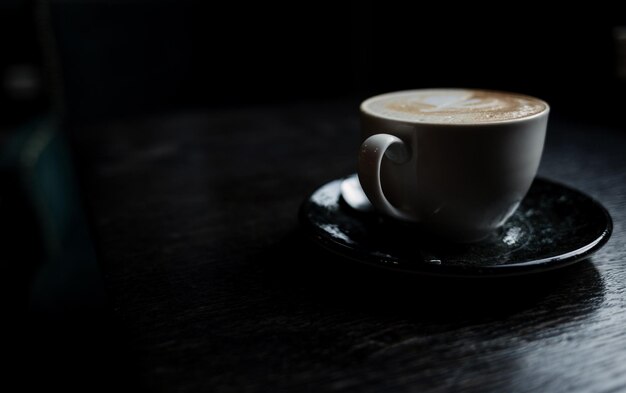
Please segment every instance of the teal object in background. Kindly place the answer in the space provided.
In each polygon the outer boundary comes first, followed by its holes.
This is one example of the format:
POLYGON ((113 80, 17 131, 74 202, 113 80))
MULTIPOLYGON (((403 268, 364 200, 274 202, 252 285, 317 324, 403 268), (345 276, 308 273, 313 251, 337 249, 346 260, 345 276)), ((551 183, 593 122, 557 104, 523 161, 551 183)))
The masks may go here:
POLYGON ((28 225, 28 230, 18 232, 17 239, 11 236, 3 241, 19 242, 11 247, 18 255, 4 256, 5 263, 28 264, 28 268, 22 265, 18 270, 27 272, 27 279, 21 284, 26 286, 21 292, 27 298, 22 300, 30 311, 38 314, 69 315, 103 307, 106 303, 101 277, 82 207, 70 155, 65 136, 54 119, 44 117, 31 122, 14 133, 4 144, 0 158, 0 169, 8 180, 0 190, 4 197, 0 201, 4 215, 12 216, 13 220, 2 219, 2 225, 9 225, 4 230, 10 233, 13 226, 28 225), (42 249, 39 254, 31 250, 38 248, 42 249), (20 204, 19 210, 11 204, 20 204))

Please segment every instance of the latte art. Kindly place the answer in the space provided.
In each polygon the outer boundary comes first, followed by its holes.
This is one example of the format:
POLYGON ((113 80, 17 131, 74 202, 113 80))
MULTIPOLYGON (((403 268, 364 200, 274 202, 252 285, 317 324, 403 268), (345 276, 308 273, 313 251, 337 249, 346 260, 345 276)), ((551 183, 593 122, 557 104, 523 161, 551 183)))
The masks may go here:
POLYGON ((364 102, 362 108, 377 115, 392 119, 414 122, 450 124, 464 124, 497 122, 520 119, 539 114, 547 109, 547 104, 541 100, 527 96, 510 93, 491 91, 464 89, 425 89, 386 94, 374 97, 364 102))

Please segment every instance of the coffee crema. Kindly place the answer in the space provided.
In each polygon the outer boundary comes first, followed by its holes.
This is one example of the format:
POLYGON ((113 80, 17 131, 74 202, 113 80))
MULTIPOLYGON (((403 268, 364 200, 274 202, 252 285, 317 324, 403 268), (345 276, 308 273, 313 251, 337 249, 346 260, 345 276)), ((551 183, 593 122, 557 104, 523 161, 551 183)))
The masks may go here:
POLYGON ((362 110, 384 117, 397 120, 422 123, 449 124, 462 124, 489 123, 507 121, 525 118, 538 114, 546 110, 548 106, 544 101, 528 96, 518 94, 494 91, 469 89, 424 89, 404 91, 376 96, 365 101, 362 105, 362 110))

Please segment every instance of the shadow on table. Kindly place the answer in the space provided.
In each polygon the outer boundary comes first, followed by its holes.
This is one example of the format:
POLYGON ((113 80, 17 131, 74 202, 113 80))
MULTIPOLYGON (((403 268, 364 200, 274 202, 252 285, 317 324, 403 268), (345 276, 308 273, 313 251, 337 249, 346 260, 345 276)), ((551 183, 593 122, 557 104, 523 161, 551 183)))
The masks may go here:
POLYGON ((473 323, 505 318, 526 312, 533 315, 547 315, 561 323, 589 314, 601 304, 604 298, 604 284, 598 271, 589 259, 562 269, 537 274, 515 277, 469 279, 411 275, 399 273, 357 263, 331 253, 310 242, 301 232, 295 231, 285 238, 270 251, 272 257, 267 259, 269 266, 267 279, 278 291, 279 296, 290 296, 294 301, 317 302, 330 309, 342 308, 347 312, 364 312, 370 315, 391 315, 416 321, 448 323, 462 321, 473 323))

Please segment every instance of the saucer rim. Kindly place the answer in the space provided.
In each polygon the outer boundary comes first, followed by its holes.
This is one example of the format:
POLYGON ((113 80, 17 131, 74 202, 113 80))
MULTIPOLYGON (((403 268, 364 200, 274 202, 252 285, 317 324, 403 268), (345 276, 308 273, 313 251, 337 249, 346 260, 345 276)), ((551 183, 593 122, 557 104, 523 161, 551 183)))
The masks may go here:
POLYGON ((606 224, 604 230, 593 240, 574 250, 555 256, 508 264, 477 266, 420 264, 419 268, 409 269, 399 266, 392 260, 379 259, 379 262, 373 262, 371 257, 367 256, 360 258, 355 253, 355 249, 330 239, 322 235, 318 227, 306 218, 306 206, 311 203, 311 197, 322 188, 336 182, 339 190, 337 204, 341 199, 341 182, 355 174, 351 174, 346 176, 323 183, 307 196, 299 207, 298 216, 300 224, 307 228, 307 237, 323 249, 348 260, 373 267, 404 274, 464 278, 509 277, 537 274, 563 268, 588 259, 607 243, 613 233, 613 220, 608 210, 596 199, 581 191, 557 181, 540 176, 535 177, 535 181, 549 183, 557 187, 564 188, 571 192, 581 195, 603 214, 606 224))

